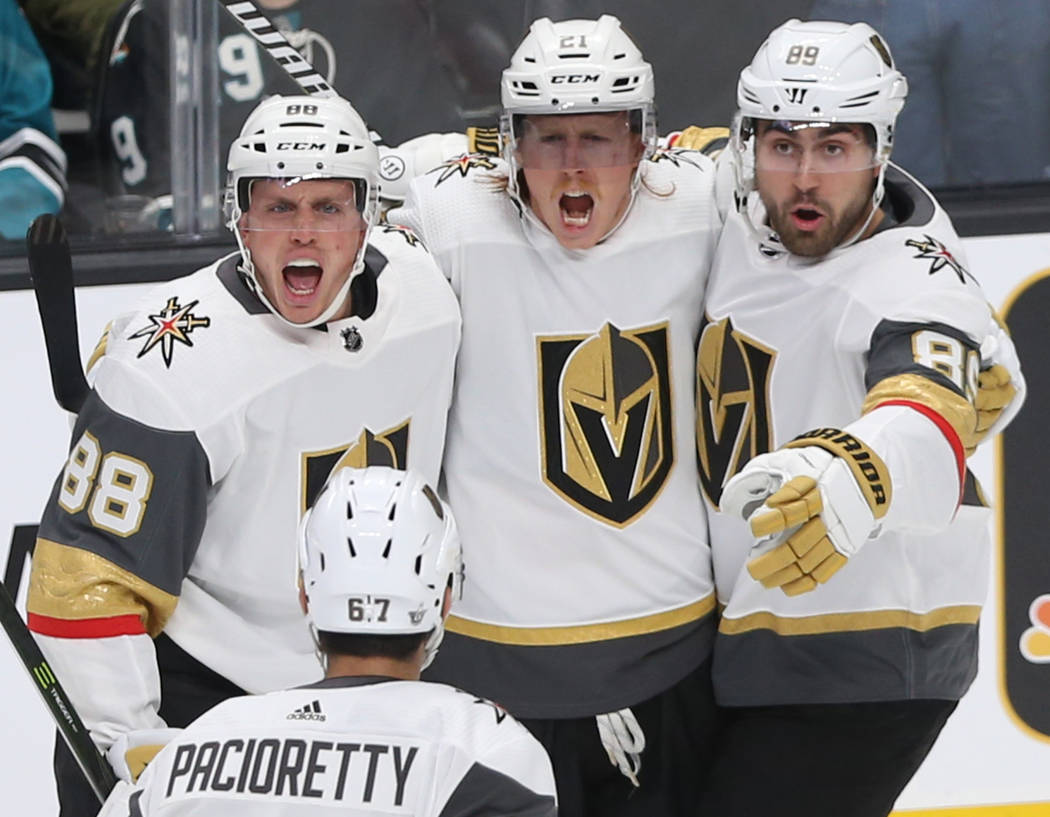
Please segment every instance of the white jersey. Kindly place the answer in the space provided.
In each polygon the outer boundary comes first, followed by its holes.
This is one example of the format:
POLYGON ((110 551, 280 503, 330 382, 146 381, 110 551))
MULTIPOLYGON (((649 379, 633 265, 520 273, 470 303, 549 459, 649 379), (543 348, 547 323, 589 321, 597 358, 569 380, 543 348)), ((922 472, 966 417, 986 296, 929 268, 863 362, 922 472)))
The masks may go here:
POLYGON ((723 705, 755 705, 937 698, 958 699, 976 673, 977 620, 986 593, 990 552, 989 512, 952 436, 965 443, 964 419, 973 399, 981 344, 996 331, 994 316, 967 265, 947 215, 916 181, 891 165, 886 176, 888 218, 873 236, 816 261, 791 255, 775 240, 760 242, 735 211, 728 217, 710 282, 698 358, 698 437, 701 480, 707 500, 719 601, 725 605, 715 655, 716 694, 723 705), (918 424, 920 433, 889 466, 895 474, 892 504, 916 508, 918 523, 892 530, 890 523, 823 586, 794 598, 760 585, 744 568, 754 541, 745 522, 717 511, 723 485, 753 456, 778 448, 811 429, 847 426, 872 409, 860 424, 879 415, 918 424), (947 496, 946 524, 961 495, 962 503, 947 527, 921 515, 947 496), (936 480, 919 476, 936 464, 942 467, 936 480))
POLYGON ((498 705, 440 684, 371 677, 332 678, 304 688, 226 700, 195 721, 153 759, 132 791, 120 787, 102 810, 104 817, 290 817, 337 814, 354 817, 401 815, 408 817, 554 817, 556 810, 555 784, 550 762, 540 743, 498 705))
POLYGON ((465 321, 444 468, 444 484, 461 531, 468 572, 463 597, 448 620, 446 642, 429 676, 498 700, 520 717, 578 717, 632 705, 672 686, 709 655, 714 605, 705 518, 695 476, 692 371, 704 289, 719 224, 713 201, 713 164, 697 151, 665 150, 643 163, 643 182, 624 221, 608 238, 589 250, 567 250, 498 184, 506 165, 483 156, 463 156, 413 181, 406 206, 389 212, 389 219, 419 232, 459 297, 465 321))
POLYGON ((238 272, 236 254, 151 292, 142 309, 113 321, 91 368, 93 389, 75 424, 71 457, 53 492, 41 523, 29 601, 29 622, 88 725, 103 746, 122 730, 158 726, 156 662, 149 636, 164 630, 184 651, 246 691, 263 692, 306 683, 320 676, 312 642, 294 591, 296 529, 301 516, 336 465, 414 467, 430 482, 438 479, 459 334, 459 313, 452 291, 414 235, 374 230, 363 271, 351 289, 356 315, 316 328, 294 328, 269 312, 249 292, 238 272))

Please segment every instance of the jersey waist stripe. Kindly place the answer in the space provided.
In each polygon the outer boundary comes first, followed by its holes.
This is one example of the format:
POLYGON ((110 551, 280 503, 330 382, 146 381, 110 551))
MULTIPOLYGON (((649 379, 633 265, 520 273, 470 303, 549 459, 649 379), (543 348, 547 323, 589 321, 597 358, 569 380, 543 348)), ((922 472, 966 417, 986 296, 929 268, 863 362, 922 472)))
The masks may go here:
POLYGON ((954 427, 941 415, 929 407, 917 402, 906 400, 888 400, 879 404, 881 406, 903 406, 911 408, 919 412, 931 420, 939 429, 945 437, 951 447, 956 460, 959 476, 960 491, 959 498, 959 504, 961 504, 966 480, 966 465, 965 452, 960 438, 954 427))
POLYGON ((489 624, 466 619, 456 615, 449 615, 445 626, 448 631, 478 639, 511 645, 534 646, 549 646, 588 643, 656 632, 679 626, 700 619, 715 609, 715 595, 711 594, 701 599, 681 607, 659 613, 617 621, 585 625, 572 625, 548 627, 524 627, 489 624))
POLYGON ((976 624, 981 612, 981 605, 959 605, 940 608, 926 613, 918 613, 906 610, 883 610, 827 614, 798 617, 781 617, 769 612, 754 613, 737 618, 722 618, 718 631, 724 635, 733 635, 761 629, 772 630, 781 635, 810 635, 837 632, 851 632, 891 628, 901 628, 924 632, 940 627, 955 624, 976 624))
POLYGON ((138 615, 130 614, 111 617, 74 620, 61 619, 29 612, 27 620, 30 631, 44 635, 63 638, 100 638, 123 635, 138 635, 147 633, 138 615))

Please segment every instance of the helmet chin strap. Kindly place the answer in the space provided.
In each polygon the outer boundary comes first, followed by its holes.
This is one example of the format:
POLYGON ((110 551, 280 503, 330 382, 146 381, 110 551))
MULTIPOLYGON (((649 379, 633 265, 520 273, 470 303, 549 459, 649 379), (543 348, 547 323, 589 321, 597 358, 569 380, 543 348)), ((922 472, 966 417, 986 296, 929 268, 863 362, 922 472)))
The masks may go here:
POLYGON ((837 250, 844 249, 851 246, 863 237, 870 224, 879 208, 884 195, 884 178, 886 167, 885 161, 880 167, 875 188, 872 195, 872 203, 867 217, 858 229, 854 232, 852 236, 842 242, 833 249, 837 250))

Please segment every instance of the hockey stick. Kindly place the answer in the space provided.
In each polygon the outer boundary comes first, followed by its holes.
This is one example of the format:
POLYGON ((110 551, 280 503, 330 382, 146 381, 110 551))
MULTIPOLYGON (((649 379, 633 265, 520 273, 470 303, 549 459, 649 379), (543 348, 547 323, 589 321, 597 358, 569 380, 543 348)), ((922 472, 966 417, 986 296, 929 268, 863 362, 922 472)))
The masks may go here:
POLYGON ((332 97, 338 95, 331 87, 289 42, 285 37, 250 0, 220 0, 227 12, 232 15, 245 30, 262 45, 281 68, 308 94, 321 97, 332 97))
POLYGON ((88 732, 18 612, 14 601, 4 585, 0 582, 0 621, 12 645, 42 698, 66 743, 89 784, 102 804, 117 781, 113 770, 97 749, 88 732))
POLYGON ((60 220, 53 214, 42 214, 34 220, 27 234, 27 253, 30 273, 41 321, 47 353, 53 392, 60 406, 73 413, 78 413, 89 391, 80 356, 76 313, 72 262, 65 230, 60 220))

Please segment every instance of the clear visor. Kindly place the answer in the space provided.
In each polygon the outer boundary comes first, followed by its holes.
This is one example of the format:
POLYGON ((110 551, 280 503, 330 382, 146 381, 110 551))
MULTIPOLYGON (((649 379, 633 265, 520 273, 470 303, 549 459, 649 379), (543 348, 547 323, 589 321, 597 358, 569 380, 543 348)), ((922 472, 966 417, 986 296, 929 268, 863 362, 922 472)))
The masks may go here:
POLYGON ((364 183, 356 180, 327 178, 317 179, 296 177, 283 179, 256 179, 248 181, 244 197, 249 202, 237 224, 244 231, 277 231, 342 232, 346 233, 361 232, 366 229, 364 183))
POLYGON ((592 168, 626 167, 636 165, 644 155, 645 147, 641 131, 641 112, 617 111, 599 113, 514 116, 513 147, 518 165, 523 168, 545 170, 572 170, 592 168))
POLYGON ((878 166, 875 149, 869 139, 870 127, 856 123, 801 122, 754 120, 754 149, 755 169, 760 172, 807 173, 836 173, 860 171, 878 166))

